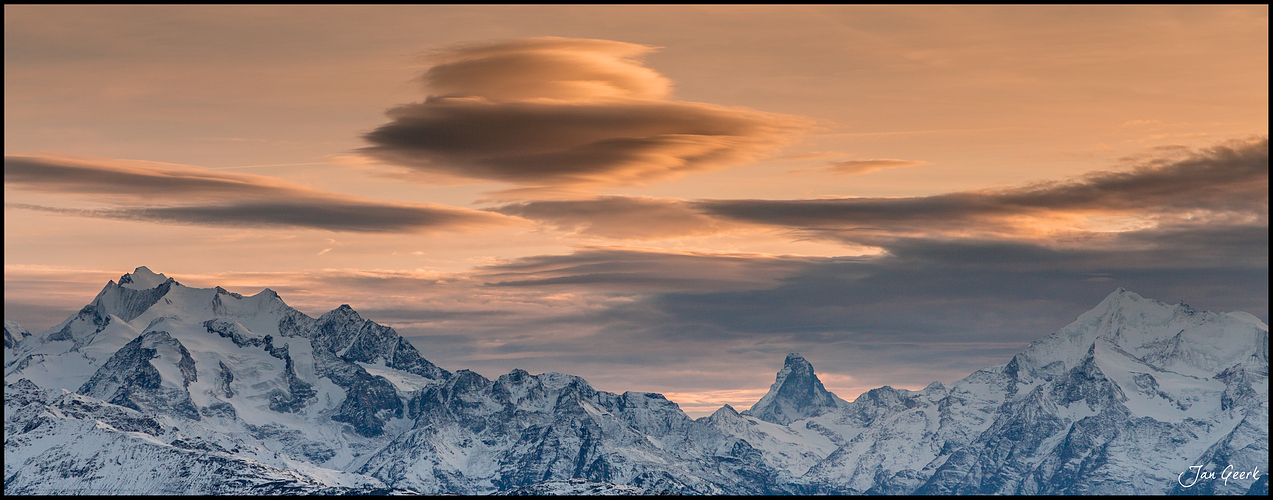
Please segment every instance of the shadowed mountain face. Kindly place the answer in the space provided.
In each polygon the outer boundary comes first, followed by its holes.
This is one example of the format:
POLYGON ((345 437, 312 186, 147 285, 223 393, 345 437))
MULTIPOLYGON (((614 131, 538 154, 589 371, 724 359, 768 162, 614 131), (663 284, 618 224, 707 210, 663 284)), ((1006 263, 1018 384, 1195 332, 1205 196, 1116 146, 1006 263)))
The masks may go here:
POLYGON ((783 367, 769 391, 760 401, 741 414, 754 416, 765 421, 785 425, 793 421, 818 415, 828 410, 844 404, 843 400, 826 390, 815 374, 812 365, 798 353, 791 353, 786 357, 783 367))
POLYGON ((60 324, 36 335, 5 322, 5 494, 252 494, 423 493, 950 494, 1225 494, 1268 491, 1268 326, 1247 313, 1214 313, 1153 301, 1120 288, 1073 323, 1033 343, 1006 364, 985 368, 947 386, 936 381, 918 392, 881 386, 848 403, 825 389, 807 359, 789 354, 768 393, 747 412, 724 407, 709 417, 690 419, 675 403, 655 393, 598 391, 579 377, 557 373, 534 375, 518 369, 490 380, 472 371, 440 369, 392 329, 363 318, 346 304, 316 319, 294 310, 268 289, 250 298, 218 288, 193 289, 143 267, 106 285, 92 302, 60 324), (1217 476, 1226 468, 1264 473, 1257 478, 1178 485, 1177 476, 1194 464, 1217 476))

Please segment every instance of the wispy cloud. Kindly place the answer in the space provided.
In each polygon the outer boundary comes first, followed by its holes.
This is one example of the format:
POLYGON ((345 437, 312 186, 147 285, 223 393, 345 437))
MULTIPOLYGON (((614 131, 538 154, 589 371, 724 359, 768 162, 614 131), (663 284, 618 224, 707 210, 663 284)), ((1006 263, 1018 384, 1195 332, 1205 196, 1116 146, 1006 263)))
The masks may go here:
POLYGON ((926 165, 930 162, 895 159, 866 159, 864 160, 852 160, 832 162, 827 170, 837 174, 852 175, 864 174, 887 169, 926 165))
POLYGON ((535 201, 510 204, 491 209, 496 212, 534 220, 548 225, 556 230, 585 235, 624 240, 642 240, 716 234, 738 225, 691 209, 683 200, 646 197, 605 196, 583 200, 553 201, 535 201))
POLYGON ((526 257, 507 263, 478 268, 474 276, 493 286, 506 287, 543 287, 566 286, 583 291, 632 292, 652 291, 667 292, 703 291, 707 290, 765 288, 777 285, 779 279, 797 272, 815 259, 779 257, 769 255, 662 251, 649 249, 596 247, 582 249, 567 255, 526 257))
POLYGON ((811 119, 710 104, 666 100, 671 81, 640 64, 637 56, 654 49, 645 46, 612 41, 545 37, 482 45, 459 46, 434 52, 428 59, 436 64, 421 77, 431 95, 425 102, 398 106, 387 113, 393 121, 364 136, 373 146, 361 150, 369 156, 424 172, 513 183, 524 187, 585 186, 636 184, 691 172, 732 166, 768 154, 794 134, 811 127, 811 119))
POLYGON ((323 191, 265 176, 210 171, 194 167, 102 159, 94 161, 24 156, 6 156, 4 162, 5 185, 25 190, 70 195, 111 204, 115 208, 93 209, 72 209, 29 204, 6 204, 6 208, 25 209, 75 216, 214 226, 314 228, 335 231, 366 232, 414 232, 432 230, 464 230, 488 226, 518 223, 516 219, 489 212, 434 204, 383 202, 323 191))

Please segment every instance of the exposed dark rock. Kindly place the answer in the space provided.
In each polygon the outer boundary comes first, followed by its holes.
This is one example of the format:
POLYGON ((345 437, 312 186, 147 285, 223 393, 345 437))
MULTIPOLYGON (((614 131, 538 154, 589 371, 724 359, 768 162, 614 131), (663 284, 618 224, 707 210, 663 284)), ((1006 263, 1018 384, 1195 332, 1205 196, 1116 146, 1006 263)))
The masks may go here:
POLYGON ((315 345, 315 360, 320 376, 328 377, 333 382, 346 390, 346 398, 331 418, 336 421, 350 424, 355 432, 368 437, 376 436, 383 433, 383 427, 389 417, 401 418, 404 414, 404 406, 394 386, 383 377, 370 375, 366 370, 359 366, 336 357, 332 352, 319 350, 315 345))
POLYGON ((285 361, 284 377, 288 383, 288 392, 277 391, 272 394, 269 406, 271 410, 278 412, 296 412, 303 409, 317 393, 310 384, 299 378, 295 371, 294 362, 289 353, 287 344, 280 348, 274 348, 270 342, 270 337, 266 335, 266 348, 273 357, 279 358, 285 361))
POLYGON ((277 424, 268 424, 261 426, 254 426, 247 423, 246 427, 255 438, 279 443, 282 447, 280 451, 298 459, 307 460, 317 464, 325 462, 336 455, 336 451, 324 443, 308 440, 302 432, 284 427, 277 424))
POLYGON ((152 331, 139 336, 115 353, 77 392, 136 410, 165 413, 170 412, 198 421, 200 416, 185 387, 195 380, 195 366, 189 352, 181 343, 166 332, 152 331), (165 358, 158 361, 171 363, 179 369, 184 378, 179 381, 169 381, 181 387, 165 386, 159 372, 151 362, 158 358, 165 358), (159 354, 160 349, 170 353, 164 357, 159 354))
POLYGON ((449 372, 440 368, 423 358, 416 349, 393 329, 362 318, 347 304, 319 317, 315 328, 313 340, 315 347, 331 352, 348 362, 360 362, 373 364, 381 359, 386 366, 436 380, 441 380, 450 376, 449 372))
POLYGON ((219 362, 219 370, 216 385, 216 390, 220 396, 227 398, 232 398, 235 394, 233 390, 230 386, 234 379, 233 373, 231 371, 223 362, 219 362))
POLYGON ((204 322, 203 325, 209 332, 214 333, 223 338, 229 338, 236 345, 240 347, 260 347, 265 344, 265 339, 253 336, 247 329, 235 322, 219 318, 215 318, 204 322))

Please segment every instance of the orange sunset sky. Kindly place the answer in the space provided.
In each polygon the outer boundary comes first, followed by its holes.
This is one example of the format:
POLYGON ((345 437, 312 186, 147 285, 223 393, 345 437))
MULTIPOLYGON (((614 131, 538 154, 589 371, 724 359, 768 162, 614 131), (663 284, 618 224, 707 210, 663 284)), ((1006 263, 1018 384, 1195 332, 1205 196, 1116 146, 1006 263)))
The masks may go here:
POLYGON ((915 389, 1006 361, 1023 346, 1067 324, 1119 286, 1161 301, 1220 311, 1245 310, 1268 322, 1268 6, 308 6, 5 6, 4 317, 38 333, 87 304, 106 281, 143 265, 194 287, 220 286, 247 295, 268 287, 312 317, 348 302, 366 318, 395 327, 436 364, 493 377, 515 368, 578 374, 600 389, 662 392, 696 417, 727 403, 743 409, 763 396, 788 351, 805 354, 829 389, 847 399, 881 384, 915 389))

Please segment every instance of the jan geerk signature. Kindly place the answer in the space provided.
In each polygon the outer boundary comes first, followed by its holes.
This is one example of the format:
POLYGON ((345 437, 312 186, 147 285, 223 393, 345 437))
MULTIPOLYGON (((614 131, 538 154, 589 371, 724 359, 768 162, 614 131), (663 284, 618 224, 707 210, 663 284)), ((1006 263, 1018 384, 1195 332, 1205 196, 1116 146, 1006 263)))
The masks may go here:
MULTIPOLYGON (((1187 488, 1192 487, 1201 480, 1217 480, 1216 471, 1202 471, 1202 465, 1189 466, 1189 471, 1181 472, 1178 478, 1178 482, 1182 487, 1187 488), (1190 472, 1192 472, 1192 482, 1183 478, 1190 472)), ((1223 480, 1226 486, 1229 479, 1240 480, 1249 479, 1253 481, 1258 479, 1260 475, 1257 467, 1250 471, 1233 471, 1233 465, 1230 464, 1220 473, 1219 478, 1223 480)))

